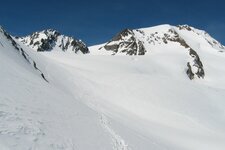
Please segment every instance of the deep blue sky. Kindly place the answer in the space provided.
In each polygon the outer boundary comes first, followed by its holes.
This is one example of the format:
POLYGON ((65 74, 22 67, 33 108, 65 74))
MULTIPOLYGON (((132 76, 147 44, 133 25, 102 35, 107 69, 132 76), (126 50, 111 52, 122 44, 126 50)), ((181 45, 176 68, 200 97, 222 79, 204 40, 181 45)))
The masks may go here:
POLYGON ((148 27, 161 24, 170 24, 174 25, 183 24, 188 24, 197 28, 206 30, 209 33, 215 38, 224 44, 225 44, 225 0, 216 0, 212 1, 208 0, 131 0, 114 0, 112 1, 104 0, 37 0, 2 0, 0 3, 1 6, 0 11, 0 24, 9 32, 14 35, 18 35, 20 36, 29 34, 35 31, 38 31, 49 28, 53 28, 64 34, 76 37, 81 39, 89 45, 91 45, 104 42, 108 40, 115 34, 125 28, 133 28, 148 27))

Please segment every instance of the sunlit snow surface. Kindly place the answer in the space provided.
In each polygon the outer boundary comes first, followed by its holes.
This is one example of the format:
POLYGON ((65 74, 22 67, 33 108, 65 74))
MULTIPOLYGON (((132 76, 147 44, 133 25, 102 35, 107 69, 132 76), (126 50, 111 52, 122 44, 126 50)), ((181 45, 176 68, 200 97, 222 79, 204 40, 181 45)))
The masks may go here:
POLYGON ((49 82, 45 82, 12 46, 0 33, 0 40, 3 45, 0 44, 0 128, 0 149, 7 150, 73 150, 176 150, 225 150, 225 144, 225 67, 225 54, 211 47, 199 39, 195 39, 191 34, 182 32, 182 37, 193 47, 198 48, 198 53, 203 61, 206 74, 204 79, 191 80, 187 77, 185 68, 188 59, 187 50, 179 46, 169 45, 165 47, 158 45, 144 56, 106 56, 106 53, 97 50, 99 46, 92 47, 90 55, 74 55, 58 51, 36 53, 20 43, 24 50, 36 61, 37 65, 44 73, 49 82))

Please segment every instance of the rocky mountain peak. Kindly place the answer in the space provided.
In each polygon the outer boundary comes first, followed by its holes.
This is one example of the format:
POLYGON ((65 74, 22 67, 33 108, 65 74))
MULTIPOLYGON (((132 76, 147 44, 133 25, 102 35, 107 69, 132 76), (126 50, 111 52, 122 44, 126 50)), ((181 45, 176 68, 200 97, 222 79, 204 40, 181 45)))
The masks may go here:
POLYGON ((160 53, 164 51, 176 51, 185 52, 185 62, 184 67, 186 71, 186 74, 190 80, 197 78, 204 78, 207 73, 204 69, 205 62, 199 54, 206 49, 214 50, 219 50, 216 52, 224 52, 225 50, 224 46, 217 41, 213 38, 206 32, 202 30, 197 29, 188 25, 180 25, 176 26, 168 25, 160 25, 155 27, 136 29, 125 29, 120 32, 114 36, 111 40, 106 43, 99 46, 97 51, 107 51, 107 54, 116 55, 142 55, 151 54, 152 52, 156 53, 160 53))
POLYGON ((126 37, 130 35, 134 35, 133 31, 129 29, 125 29, 122 31, 114 37, 113 36, 112 41, 116 41, 121 40, 124 38, 122 37, 126 37))
POLYGON ((119 33, 115 36, 104 46, 100 48, 100 50, 103 49, 110 51, 113 51, 113 55, 115 55, 117 53, 125 53, 127 55, 144 55, 146 51, 142 42, 143 41, 138 40, 138 38, 136 36, 134 31, 130 29, 125 29, 119 33))
POLYGON ((63 35, 59 32, 56 30, 52 29, 48 29, 40 32, 35 32, 32 34, 28 36, 20 38, 19 39, 22 43, 32 48, 37 51, 46 51, 57 50, 61 50, 65 52, 68 51, 68 52, 81 53, 85 54, 90 52, 89 51, 88 48, 85 43, 80 40, 75 39, 75 38, 63 35))
POLYGON ((177 25, 177 27, 179 30, 183 30, 192 31, 192 27, 186 24, 184 25, 177 25))
POLYGON ((111 40, 99 48, 99 50, 104 50, 113 52, 112 53, 112 55, 120 54, 131 55, 145 55, 147 51, 148 52, 151 51, 152 46, 153 50, 156 45, 160 46, 174 44, 174 43, 178 43, 182 46, 186 48, 190 48, 182 37, 182 34, 189 34, 190 36, 194 36, 208 43, 208 46, 210 46, 216 49, 221 52, 225 51, 225 47, 223 45, 213 38, 206 32, 202 30, 195 29, 195 28, 188 25, 180 25, 176 26, 166 25, 159 25, 161 26, 149 27, 151 28, 133 29, 125 29, 112 38, 111 40))

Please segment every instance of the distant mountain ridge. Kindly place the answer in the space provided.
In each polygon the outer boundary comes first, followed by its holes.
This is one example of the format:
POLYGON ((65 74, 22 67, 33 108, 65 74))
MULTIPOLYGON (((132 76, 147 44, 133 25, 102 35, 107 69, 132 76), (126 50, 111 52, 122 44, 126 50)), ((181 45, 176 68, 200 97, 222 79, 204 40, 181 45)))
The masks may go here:
POLYGON ((88 47, 87 47, 85 43, 80 40, 75 39, 72 37, 67 36, 63 35, 57 31, 52 29, 49 29, 38 32, 35 32, 32 34, 25 37, 18 37, 18 40, 24 44, 32 48, 37 51, 42 51, 61 50, 67 52, 79 53, 83 53, 84 54, 89 53, 88 47))
POLYGON ((157 52, 162 50, 166 51, 170 49, 180 49, 186 51, 187 58, 185 58, 187 62, 186 67, 186 73, 191 80, 195 78, 204 78, 205 74, 204 68, 204 64, 198 51, 204 47, 213 49, 219 52, 224 52, 225 48, 223 45, 213 38, 205 31, 196 29, 193 27, 186 25, 171 26, 166 24, 148 28, 134 29, 126 29, 116 35, 109 41, 103 44, 91 47, 90 46, 91 53, 99 54, 116 55, 151 55, 152 52, 157 52))
POLYGON ((218 49, 220 51, 224 51, 225 47, 220 43, 216 40, 211 37, 208 33, 202 30, 199 30, 187 25, 180 25, 176 26, 166 25, 159 25, 161 26, 149 27, 151 28, 131 29, 126 29, 122 31, 115 36, 109 41, 99 48, 99 50, 103 50, 110 51, 112 55, 120 54, 131 55, 145 55, 146 52, 151 51, 148 46, 161 45, 165 45, 169 43, 174 43, 176 42, 187 48, 188 46, 183 39, 181 35, 179 35, 179 31, 185 31, 192 32, 196 34, 196 36, 201 37, 210 45, 214 48, 218 49))
POLYGON ((184 67, 187 75, 191 80, 195 78, 204 78, 206 73, 204 67, 205 65, 201 55, 199 55, 199 51, 206 48, 210 48, 218 52, 224 52, 225 48, 223 45, 213 38, 206 32, 187 25, 182 25, 174 26, 166 24, 147 28, 135 29, 126 29, 114 36, 111 40, 106 43, 99 45, 93 46, 88 48, 85 43, 80 40, 75 39, 71 37, 63 35, 57 31, 52 29, 49 29, 34 33, 25 37, 20 37, 14 38, 19 42, 29 47, 38 52, 53 51, 60 51, 79 54, 86 54, 90 53, 90 55, 94 53, 100 55, 103 53, 107 53, 107 55, 149 55, 153 52, 163 51, 167 51, 171 49, 175 49, 179 51, 184 51, 186 54, 185 58, 186 64, 184 67))

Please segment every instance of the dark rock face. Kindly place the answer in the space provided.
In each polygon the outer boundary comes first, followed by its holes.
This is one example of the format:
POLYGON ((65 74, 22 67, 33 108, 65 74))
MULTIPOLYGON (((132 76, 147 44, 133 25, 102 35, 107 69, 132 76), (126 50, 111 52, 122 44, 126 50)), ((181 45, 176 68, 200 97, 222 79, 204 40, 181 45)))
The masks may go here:
POLYGON ((190 63, 188 61, 187 66, 188 68, 186 72, 190 80, 194 79, 194 72, 193 74, 192 69, 190 63))
POLYGON ((40 32, 36 32, 29 36, 21 38, 19 40, 26 45, 40 52, 49 51, 53 50, 56 47, 60 48, 63 51, 68 51, 70 50, 75 52, 76 53, 81 52, 84 54, 89 53, 89 50, 87 46, 81 40, 77 40, 71 37, 69 37, 62 35, 58 32, 54 30, 50 29, 49 30, 45 30, 40 32))
POLYGON ((179 25, 177 26, 179 30, 183 30, 192 31, 191 27, 187 25, 179 25))
POLYGON ((39 44, 37 51, 48 51, 52 49, 52 47, 53 41, 51 39, 47 38, 48 39, 41 39, 41 42, 36 42, 36 44, 39 44))
POLYGON ((175 30, 171 29, 170 28, 168 32, 171 34, 163 34, 165 35, 165 39, 163 40, 168 41, 176 42, 180 43, 180 45, 186 48, 189 48, 188 44, 184 41, 186 40, 183 40, 175 30))
POLYGON ((196 75, 199 78, 203 78, 205 77, 205 73, 202 62, 201 61, 196 51, 195 51, 191 48, 189 48, 189 54, 192 58, 192 61, 187 63, 187 70, 186 72, 188 76, 191 80, 195 78, 196 75))
POLYGON ((138 55, 144 55, 146 51, 144 46, 142 42, 140 41, 138 41, 139 48, 138 55))
POLYGON ((74 50, 76 54, 79 50, 84 54, 89 53, 89 49, 88 48, 82 41, 72 40, 71 45, 72 47, 73 45, 73 52, 74 50))
POLYGON ((127 55, 144 55, 146 52, 146 50, 144 46, 142 41, 138 40, 135 36, 135 34, 132 30, 128 29, 125 29, 110 40, 105 46, 100 48, 101 49, 103 48, 108 51, 112 51, 114 53, 112 54, 121 53, 125 53, 127 55))
POLYGON ((189 55, 192 56, 193 60, 193 66, 197 68, 197 71, 194 73, 196 74, 198 78, 204 78, 205 74, 203 67, 203 65, 198 55, 194 50, 190 48, 189 51, 189 55))

